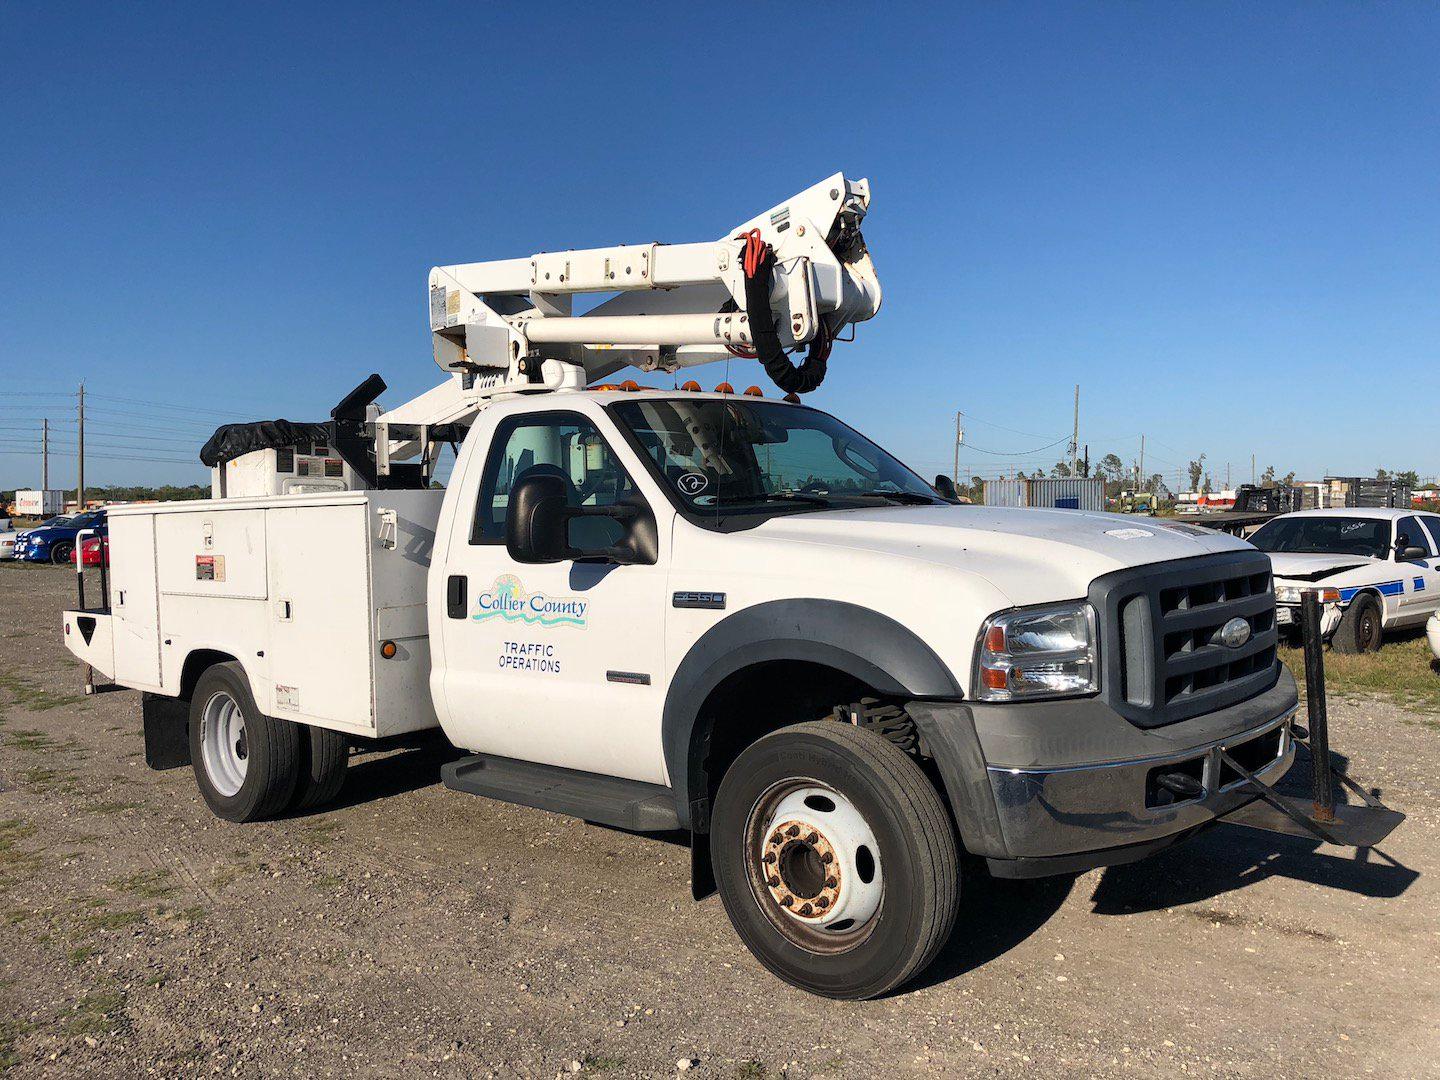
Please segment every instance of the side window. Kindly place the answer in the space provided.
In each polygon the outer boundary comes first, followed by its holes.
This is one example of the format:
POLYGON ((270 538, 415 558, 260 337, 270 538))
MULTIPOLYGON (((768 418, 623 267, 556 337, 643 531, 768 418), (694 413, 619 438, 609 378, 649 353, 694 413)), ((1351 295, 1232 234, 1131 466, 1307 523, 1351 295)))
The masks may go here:
MULTIPOLYGON (((578 413, 556 412, 513 417, 501 422, 495 433, 483 473, 470 538, 471 545, 504 543, 509 495, 516 482, 530 473, 545 472, 565 478, 570 506, 609 506, 633 496, 635 486, 594 424, 578 413)), ((580 518, 572 523, 571 543, 607 545, 619 540, 616 522, 602 518, 580 518)))
POLYGON ((1427 515, 1419 518, 1423 526, 1428 532, 1432 542, 1432 550, 1440 554, 1440 517, 1427 515))
POLYGON ((1417 519, 1413 516, 1397 519, 1395 530, 1395 539, 1398 558, 1399 546, 1403 540, 1407 545, 1427 548, 1427 542, 1417 519))

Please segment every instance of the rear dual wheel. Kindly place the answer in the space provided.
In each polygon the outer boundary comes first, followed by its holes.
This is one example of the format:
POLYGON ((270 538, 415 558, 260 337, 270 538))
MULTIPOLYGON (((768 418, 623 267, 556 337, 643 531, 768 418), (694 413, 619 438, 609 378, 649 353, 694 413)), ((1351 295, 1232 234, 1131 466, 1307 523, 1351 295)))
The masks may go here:
POLYGON ((200 677, 191 701, 189 730, 191 759, 198 786, 209 808, 220 818, 236 822, 260 821, 289 809, 310 809, 331 800, 342 786, 348 762, 349 741, 342 734, 263 715, 255 704, 244 669, 235 661, 212 666, 200 677))
POLYGON ((831 720, 783 728, 748 747, 727 771, 716 798, 710 843, 717 883, 729 917, 745 944, 768 969, 789 983, 822 996, 847 999, 877 997, 903 984, 931 962, 953 928, 959 892, 959 870, 954 829, 933 785, 910 756, 875 734, 831 720))

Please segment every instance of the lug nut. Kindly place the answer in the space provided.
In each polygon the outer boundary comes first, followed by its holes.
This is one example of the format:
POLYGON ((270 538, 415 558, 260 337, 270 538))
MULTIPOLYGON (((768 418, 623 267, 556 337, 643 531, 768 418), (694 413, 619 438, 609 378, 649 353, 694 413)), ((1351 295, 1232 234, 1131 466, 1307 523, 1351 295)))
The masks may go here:
POLYGON ((779 903, 783 906, 788 908, 793 905, 793 898, 787 895, 781 897, 779 903))
POLYGON ((799 827, 796 825, 791 825, 786 831, 786 835, 793 838, 799 835, 799 827))
POLYGON ((801 906, 798 910, 798 913, 803 916, 808 916, 813 914, 813 908, 811 904, 807 903, 801 906))
POLYGON ((767 878, 767 884, 772 888, 780 886, 780 880, 778 876, 773 876, 773 875, 767 878))
POLYGON ((824 852, 821 857, 823 863, 828 864, 832 862, 834 858, 833 853, 829 852, 824 852))
POLYGON ((778 845, 782 843, 784 839, 784 835, 781 831, 777 831, 770 839, 770 844, 778 845))
POLYGON ((817 899, 816 903, 819 908, 823 910, 829 907, 830 902, 828 898, 823 896, 817 899))
POLYGON ((818 841, 818 834, 812 830, 806 837, 807 843, 814 844, 818 841))
POLYGON ((836 878, 832 877, 828 877, 825 882, 825 888, 835 888, 838 883, 836 878))
POLYGON ((776 856, 774 852, 767 852, 762 861, 767 864, 774 863, 776 860, 776 856))

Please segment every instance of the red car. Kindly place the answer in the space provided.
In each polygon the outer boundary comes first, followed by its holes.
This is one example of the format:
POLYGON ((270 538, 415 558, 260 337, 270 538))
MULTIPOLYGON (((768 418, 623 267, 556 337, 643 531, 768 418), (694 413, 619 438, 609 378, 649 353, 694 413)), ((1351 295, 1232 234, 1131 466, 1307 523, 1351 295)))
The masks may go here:
MULTIPOLYGON (((105 566, 109 566, 108 536, 96 536, 83 539, 79 552, 79 557, 83 559, 83 566, 100 566, 103 560, 105 566)), ((77 557, 77 553, 72 551, 70 561, 74 563, 77 557)))

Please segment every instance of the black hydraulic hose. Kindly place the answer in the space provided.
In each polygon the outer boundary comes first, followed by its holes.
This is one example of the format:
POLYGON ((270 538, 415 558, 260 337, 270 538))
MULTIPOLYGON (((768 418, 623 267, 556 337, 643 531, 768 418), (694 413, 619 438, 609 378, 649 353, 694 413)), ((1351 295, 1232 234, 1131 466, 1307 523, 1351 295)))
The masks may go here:
POLYGON ((797 367, 792 364, 780 344, 770 304, 770 294, 775 259, 773 249, 767 244, 754 262, 754 271, 747 265, 745 279, 746 306, 751 338, 758 358, 777 387, 788 393, 809 393, 824 381, 830 345, 828 333, 821 323, 807 350, 806 359, 797 367))

